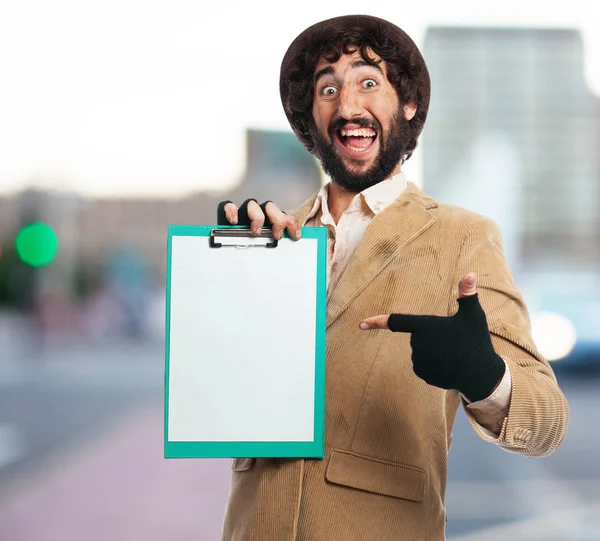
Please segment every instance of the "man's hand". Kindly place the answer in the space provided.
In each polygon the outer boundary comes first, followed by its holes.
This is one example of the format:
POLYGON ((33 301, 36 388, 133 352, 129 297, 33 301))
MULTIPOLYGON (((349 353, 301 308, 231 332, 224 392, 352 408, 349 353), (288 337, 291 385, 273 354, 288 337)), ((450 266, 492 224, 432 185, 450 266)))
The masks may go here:
POLYGON ((413 368, 416 375, 430 384, 441 388, 457 390, 473 402, 487 398, 494 390, 502 378, 506 367, 502 358, 497 355, 493 348, 485 314, 479 302, 476 287, 476 273, 468 273, 459 284, 459 308, 457 314, 449 317, 395 314, 370 317, 359 323, 362 330, 377 329, 387 329, 397 332, 411 332, 411 340, 413 368))
POLYGON ((274 240, 281 240, 284 230, 286 230, 291 239, 298 240, 301 236, 300 226, 296 219, 284 213, 273 202, 268 201, 260 205, 253 199, 248 199, 238 208, 232 201, 224 201, 219 204, 217 214, 217 221, 218 225, 242 225, 249 226, 254 235, 258 235, 263 227, 271 227, 274 240))

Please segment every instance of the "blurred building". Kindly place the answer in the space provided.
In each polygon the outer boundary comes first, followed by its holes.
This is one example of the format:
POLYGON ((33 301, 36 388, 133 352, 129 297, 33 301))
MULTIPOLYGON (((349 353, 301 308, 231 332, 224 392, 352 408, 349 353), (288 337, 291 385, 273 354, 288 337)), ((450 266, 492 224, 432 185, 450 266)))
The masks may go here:
POLYGON ((443 201, 458 204, 494 218, 503 229, 509 262, 516 268, 523 266, 529 269, 578 265, 591 270, 600 267, 600 159, 600 101, 587 87, 584 78, 584 54, 581 36, 577 31, 565 29, 432 27, 427 32, 424 49, 432 80, 432 104, 422 142, 424 153, 423 185, 429 194, 443 201))
POLYGON ((13 198, 9 196, 0 197, 0 243, 4 242, 13 232, 12 230, 17 222, 17 210, 13 198))
POLYGON ((27 190, 9 197, 0 198, 0 225, 4 243, 13 244, 15 235, 19 228, 29 222, 41 220, 47 223, 56 231, 61 246, 56 258, 41 274, 45 290, 68 289, 82 265, 87 269, 88 274, 102 272, 101 264, 114 262, 119 267, 140 267, 139 261, 145 261, 159 283, 164 280, 166 268, 166 252, 167 226, 171 224, 216 224, 216 207, 221 200, 229 199, 239 204, 251 196, 262 202, 270 198, 283 209, 295 208, 321 186, 320 171, 314 159, 302 146, 291 132, 248 130, 247 135, 247 171, 235 189, 221 192, 196 192, 177 199, 147 198, 113 198, 87 199, 68 193, 51 191, 27 190), (129 260, 125 263, 123 254, 128 254, 129 260))
POLYGON ((221 200, 229 199, 239 204, 251 196, 261 202, 268 199, 275 201, 283 209, 289 209, 297 206, 320 187, 321 179, 318 167, 311 155, 302 147, 292 132, 249 130, 247 134, 247 171, 235 189, 221 192, 198 192, 179 199, 124 199, 120 198, 89 200, 79 218, 80 252, 83 259, 92 259, 113 249, 131 248, 138 251, 154 265, 162 279, 165 274, 167 226, 171 224, 216 224, 216 207, 221 200))

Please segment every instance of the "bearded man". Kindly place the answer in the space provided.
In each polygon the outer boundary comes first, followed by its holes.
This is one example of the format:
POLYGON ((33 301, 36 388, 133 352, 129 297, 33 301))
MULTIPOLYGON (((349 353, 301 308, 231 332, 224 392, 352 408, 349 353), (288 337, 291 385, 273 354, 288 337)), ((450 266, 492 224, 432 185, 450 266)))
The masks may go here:
MULTIPOLYGON (((439 541, 445 539, 447 462, 455 418, 461 403, 475 431, 487 442, 528 457, 542 457, 554 451, 565 437, 569 408, 552 371, 532 341, 528 312, 503 255, 501 233, 493 221, 470 211, 433 200, 405 178, 401 165, 410 158, 426 120, 430 97, 430 78, 423 58, 411 38, 392 23, 370 16, 344 16, 317 23, 300 34, 289 47, 281 65, 280 92, 285 112, 297 137, 319 160, 331 181, 294 211, 285 214, 272 202, 247 201, 239 208, 229 200, 219 204, 219 223, 246 224, 257 234, 263 226, 271 227, 274 238, 280 239, 284 231, 297 241, 301 226, 328 227, 328 252, 325 459, 234 459, 231 492, 224 523, 224 541, 439 541)), ((281 311, 293 313, 294 306, 284 306, 281 311)))

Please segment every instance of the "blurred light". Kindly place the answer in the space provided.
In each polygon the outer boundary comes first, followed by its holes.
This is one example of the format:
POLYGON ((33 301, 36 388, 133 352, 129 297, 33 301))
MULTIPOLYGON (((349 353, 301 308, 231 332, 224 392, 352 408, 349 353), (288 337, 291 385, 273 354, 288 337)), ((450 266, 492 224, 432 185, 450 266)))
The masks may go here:
POLYGON ((18 234, 15 243, 16 249, 19 256, 22 261, 27 264, 34 267, 40 267, 49 264, 54 258, 58 249, 58 240, 56 234, 52 228, 46 224, 41 222, 36 222, 23 227, 18 234))
POLYGON ((572 322, 567 318, 559 314, 550 312, 540 312, 532 316, 532 332, 533 338, 540 352, 547 360, 552 361, 558 360, 568 355, 572 350, 577 340, 575 328, 572 322))

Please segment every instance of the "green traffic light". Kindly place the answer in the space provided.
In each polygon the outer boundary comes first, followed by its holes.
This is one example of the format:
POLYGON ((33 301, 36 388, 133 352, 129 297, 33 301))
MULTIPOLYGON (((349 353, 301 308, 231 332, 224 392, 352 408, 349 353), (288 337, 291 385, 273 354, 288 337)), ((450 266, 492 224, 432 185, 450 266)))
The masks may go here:
POLYGON ((35 222, 23 227, 18 234, 15 243, 16 249, 19 256, 22 261, 27 264, 34 267, 40 267, 49 264, 54 258, 58 249, 58 239, 53 229, 45 223, 39 222, 35 222))

